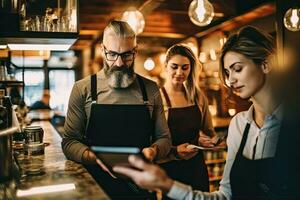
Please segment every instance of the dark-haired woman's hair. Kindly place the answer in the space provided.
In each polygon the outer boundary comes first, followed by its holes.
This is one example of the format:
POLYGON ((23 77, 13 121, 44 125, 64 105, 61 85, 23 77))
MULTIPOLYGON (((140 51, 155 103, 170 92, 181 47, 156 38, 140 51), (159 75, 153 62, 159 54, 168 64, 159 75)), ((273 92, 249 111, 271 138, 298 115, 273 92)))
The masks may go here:
POLYGON ((221 51, 219 71, 219 75, 222 82, 227 88, 228 86, 225 81, 229 77, 225 74, 224 63, 224 56, 229 52, 235 52, 241 54, 250 59, 258 66, 266 62, 269 57, 275 53, 275 43, 274 38, 270 35, 261 31, 254 27, 250 26, 247 26, 242 28, 236 33, 230 36, 226 43, 224 45, 221 51))
POLYGON ((197 82, 198 75, 198 71, 201 71, 201 66, 197 58, 189 47, 183 44, 176 44, 172 46, 167 50, 165 63, 167 66, 167 64, 172 57, 176 55, 180 55, 189 59, 190 63, 190 72, 185 83, 184 82, 187 94, 187 99, 192 102, 197 102, 199 98, 199 88, 197 82))

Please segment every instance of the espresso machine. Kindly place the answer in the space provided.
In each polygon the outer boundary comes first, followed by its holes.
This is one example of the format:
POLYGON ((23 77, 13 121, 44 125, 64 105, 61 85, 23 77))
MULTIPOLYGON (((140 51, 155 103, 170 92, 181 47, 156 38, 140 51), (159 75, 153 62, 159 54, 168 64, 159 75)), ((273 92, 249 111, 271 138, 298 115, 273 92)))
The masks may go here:
POLYGON ((17 166, 13 156, 12 141, 12 137, 13 133, 19 131, 19 125, 15 115, 12 110, 12 106, 9 97, 4 96, 4 90, 0 90, 0 200, 3 197, 7 198, 7 192, 11 188, 13 181, 18 179, 20 174, 17 166))

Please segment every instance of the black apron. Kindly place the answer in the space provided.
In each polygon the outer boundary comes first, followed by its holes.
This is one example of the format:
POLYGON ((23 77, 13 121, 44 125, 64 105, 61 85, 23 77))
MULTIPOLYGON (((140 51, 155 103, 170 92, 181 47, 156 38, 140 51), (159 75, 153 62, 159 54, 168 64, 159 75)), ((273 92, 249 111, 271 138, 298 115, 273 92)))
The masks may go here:
MULTIPOLYGON (((141 77, 137 75, 137 79, 142 92, 144 104, 139 105, 121 104, 97 104, 97 79, 96 74, 91 76, 91 88, 92 102, 89 121, 87 129, 85 141, 88 146, 94 145, 105 146, 127 146, 143 148, 150 146, 152 138, 153 124, 151 119, 149 110, 147 106, 148 102, 148 98, 144 83, 141 77)), ((153 199, 153 195, 144 190, 141 189, 131 182, 119 178, 115 179, 102 170, 98 165, 85 165, 87 169, 98 183, 112 199, 153 199)))
POLYGON ((232 200, 265 200, 294 199, 294 197, 287 195, 288 193, 285 183, 281 180, 280 173, 286 173, 278 169, 278 165, 280 161, 276 157, 254 160, 255 150, 256 147, 254 147, 253 159, 249 159, 243 156, 243 152, 247 139, 249 131, 250 126, 249 122, 245 128, 240 146, 239 148, 230 173, 230 180, 232 195, 232 200))
MULTIPOLYGON (((172 145, 175 146, 179 145, 183 143, 189 143, 193 144, 198 145, 199 131, 201 128, 201 117, 202 115, 199 109, 198 105, 191 106, 179 108, 172 108, 171 103, 169 97, 164 88, 162 90, 169 108, 168 111, 168 124, 171 134, 172 141, 172 145)), ((161 165, 166 171, 169 176, 174 179, 184 183, 190 185, 195 189, 203 191, 209 191, 209 180, 207 168, 203 155, 203 153, 200 149, 198 154, 192 158, 188 160, 176 160, 161 164, 161 165)))

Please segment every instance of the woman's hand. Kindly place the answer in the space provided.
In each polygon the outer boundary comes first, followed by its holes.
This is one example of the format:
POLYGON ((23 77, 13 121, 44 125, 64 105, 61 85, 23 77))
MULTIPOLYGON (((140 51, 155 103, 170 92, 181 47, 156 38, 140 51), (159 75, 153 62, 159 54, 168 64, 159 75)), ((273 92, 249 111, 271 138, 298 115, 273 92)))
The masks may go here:
POLYGON ((212 139, 211 137, 206 135, 201 131, 200 130, 198 142, 199 146, 205 147, 209 147, 210 148, 215 146, 215 142, 216 142, 218 136, 214 136, 212 139))
POLYGON ((201 131, 200 130, 200 135, 198 140, 199 146, 208 147, 224 147, 225 149, 226 145, 226 141, 224 136, 222 137, 218 137, 220 136, 216 135, 212 137, 206 135, 201 131))
POLYGON ((137 156, 131 155, 128 159, 133 168, 126 167, 122 166, 115 166, 112 170, 118 173, 123 174, 129 177, 139 186, 145 189, 152 191, 159 191, 159 190, 165 193, 168 193, 171 188, 173 184, 173 180, 167 176, 165 172, 158 166, 153 164, 147 163, 137 156))
POLYGON ((198 150, 196 149, 187 148, 187 146, 191 144, 187 143, 183 143, 185 144, 181 144, 177 146, 177 156, 182 159, 187 160, 188 160, 195 156, 196 154, 197 156, 198 150))

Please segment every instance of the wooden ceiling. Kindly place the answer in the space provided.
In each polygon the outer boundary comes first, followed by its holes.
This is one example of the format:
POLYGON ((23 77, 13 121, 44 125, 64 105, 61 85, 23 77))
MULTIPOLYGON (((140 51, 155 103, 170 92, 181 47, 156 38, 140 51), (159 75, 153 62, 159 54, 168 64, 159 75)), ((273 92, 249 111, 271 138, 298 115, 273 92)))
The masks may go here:
POLYGON ((103 30, 110 20, 121 18, 123 12, 130 7, 134 7, 140 10, 144 15, 146 24, 143 32, 138 37, 140 47, 145 50, 150 48, 155 51, 163 47, 168 47, 173 44, 191 36, 201 37, 216 31, 225 30, 227 31, 255 19, 271 14, 275 12, 275 6, 273 1, 259 0, 210 0, 214 7, 215 12, 217 15, 211 24, 205 27, 200 27, 193 24, 190 20, 188 14, 188 9, 192 0, 108 0, 80 0, 79 7, 80 31, 78 40, 73 47, 73 49, 81 50, 86 48, 90 48, 97 43, 101 41, 103 30))

